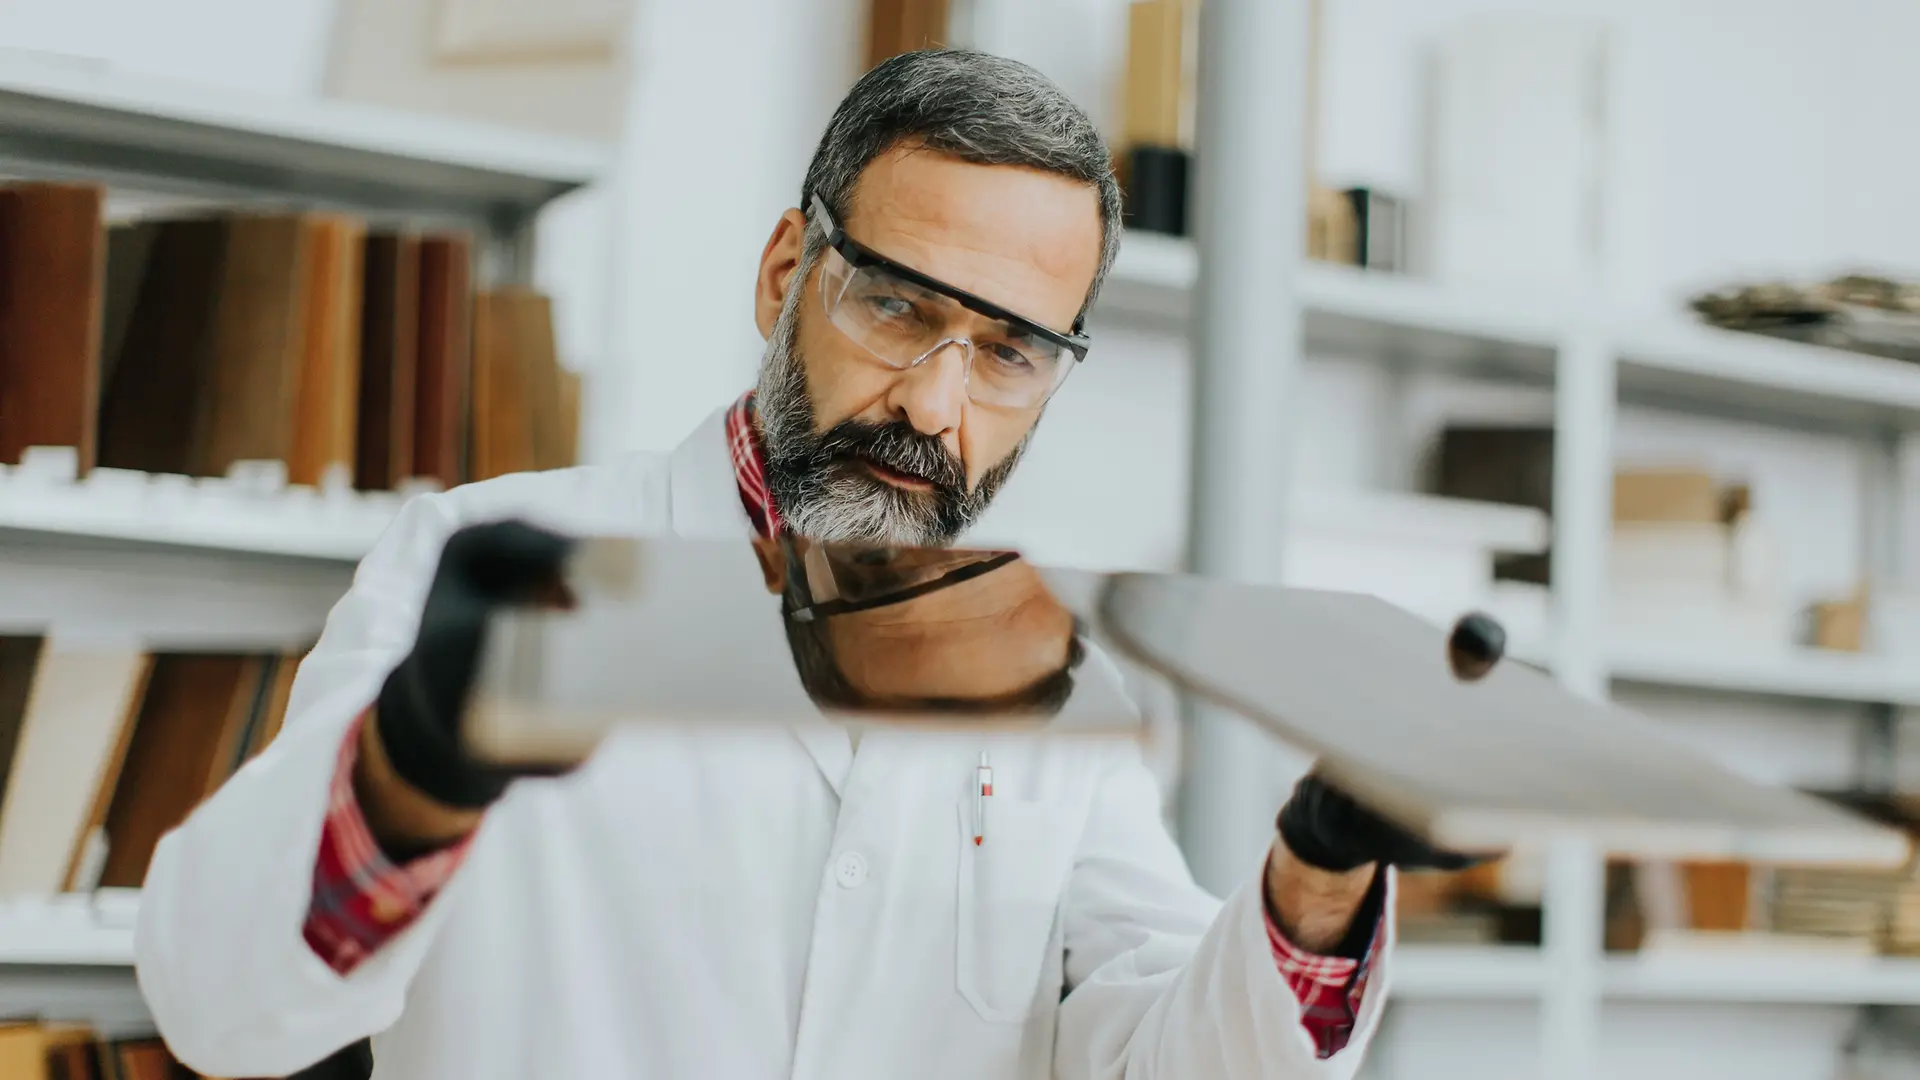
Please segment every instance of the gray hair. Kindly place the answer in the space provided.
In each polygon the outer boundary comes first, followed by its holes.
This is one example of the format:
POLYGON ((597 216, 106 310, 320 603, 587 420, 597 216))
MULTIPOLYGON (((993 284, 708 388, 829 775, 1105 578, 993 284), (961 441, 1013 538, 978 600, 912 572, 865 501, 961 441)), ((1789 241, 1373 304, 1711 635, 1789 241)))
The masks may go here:
MULTIPOLYGON (((911 143, 976 164, 1027 167, 1077 180, 1094 189, 1104 229, 1100 264, 1074 327, 1082 328, 1121 244, 1122 204, 1109 149, 1086 113, 1038 70, 1017 61, 970 50, 940 49, 905 53, 886 60, 858 80, 835 111, 806 172, 799 205, 805 209, 816 193, 839 221, 848 220, 859 177, 870 163, 902 144, 911 143)), ((807 229, 806 255, 817 256, 825 241, 817 228, 807 229)))

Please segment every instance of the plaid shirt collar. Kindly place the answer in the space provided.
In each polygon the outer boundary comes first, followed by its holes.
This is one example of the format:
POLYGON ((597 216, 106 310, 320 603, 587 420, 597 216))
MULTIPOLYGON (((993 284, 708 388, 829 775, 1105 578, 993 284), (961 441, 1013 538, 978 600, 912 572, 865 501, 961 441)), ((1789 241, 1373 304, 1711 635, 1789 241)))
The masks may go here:
POLYGON ((753 425, 753 391, 741 396, 728 410, 725 420, 726 435, 739 493, 744 509, 758 536, 764 539, 779 535, 785 527, 766 482, 763 452, 759 436, 753 425))

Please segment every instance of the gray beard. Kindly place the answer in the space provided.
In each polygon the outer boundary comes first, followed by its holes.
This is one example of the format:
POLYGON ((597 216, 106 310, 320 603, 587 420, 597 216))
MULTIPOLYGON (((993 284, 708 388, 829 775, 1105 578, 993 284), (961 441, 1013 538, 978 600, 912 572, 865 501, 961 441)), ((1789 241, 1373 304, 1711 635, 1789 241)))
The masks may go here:
POLYGON ((939 488, 931 491, 907 491, 881 481, 854 460, 824 453, 829 434, 818 431, 815 411, 806 387, 804 363, 797 350, 799 304, 812 260, 805 260, 770 336, 756 388, 755 406, 766 457, 766 480, 780 515, 796 534, 817 541, 917 547, 948 547, 982 515, 1024 454, 1032 432, 969 490, 939 488))

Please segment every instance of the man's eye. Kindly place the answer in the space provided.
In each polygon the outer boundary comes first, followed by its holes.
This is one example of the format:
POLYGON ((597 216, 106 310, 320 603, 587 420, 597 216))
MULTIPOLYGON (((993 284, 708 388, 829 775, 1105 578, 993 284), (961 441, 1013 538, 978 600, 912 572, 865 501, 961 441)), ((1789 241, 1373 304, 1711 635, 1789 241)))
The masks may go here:
POLYGON ((1024 373, 1034 368, 1033 361, 1013 346, 1003 343, 996 343, 990 346, 990 351, 997 364, 1010 372, 1019 372, 1024 373))
POLYGON ((869 309, 878 317, 889 320, 900 320, 912 317, 915 313, 913 305, 906 300, 896 296, 878 295, 870 295, 865 299, 869 309))

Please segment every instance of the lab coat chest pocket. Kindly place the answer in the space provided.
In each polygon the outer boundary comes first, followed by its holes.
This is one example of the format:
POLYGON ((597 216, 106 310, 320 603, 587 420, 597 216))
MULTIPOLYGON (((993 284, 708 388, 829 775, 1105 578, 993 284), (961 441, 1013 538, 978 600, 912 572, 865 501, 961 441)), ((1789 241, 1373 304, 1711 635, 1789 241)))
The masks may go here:
MULTIPOLYGON (((956 988, 982 1019, 992 1022, 1018 1022, 1027 1019, 1049 996, 1042 977, 1059 978, 1059 965, 1047 962, 1060 946, 1055 939, 1056 920, 1071 867, 1076 832, 1070 810, 1054 804, 1001 798, 988 800, 985 842, 974 844, 975 801, 965 797, 958 806, 959 846, 956 952, 956 988)), ((1060 987, 1049 990, 1056 1002, 1060 987)))

